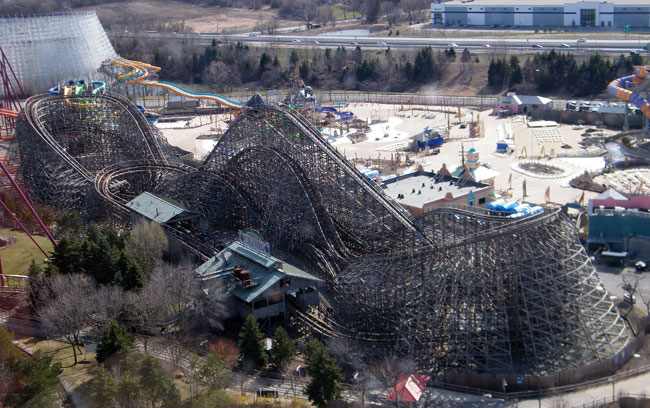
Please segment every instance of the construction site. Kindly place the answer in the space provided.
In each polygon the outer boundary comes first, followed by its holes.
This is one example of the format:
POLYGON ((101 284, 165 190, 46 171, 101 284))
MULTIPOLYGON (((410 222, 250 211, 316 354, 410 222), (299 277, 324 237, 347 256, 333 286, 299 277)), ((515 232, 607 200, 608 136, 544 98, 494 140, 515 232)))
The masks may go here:
MULTIPOLYGON (((146 192, 180 203, 198 222, 162 224, 181 243, 187 254, 204 261, 225 248, 239 229, 251 228, 259 232, 274 250, 301 259, 309 272, 328 283, 316 308, 290 310, 293 324, 317 336, 347 340, 367 359, 390 355, 415 361, 420 369, 441 383, 504 391, 513 392, 555 387, 607 376, 617 371, 642 345, 632 334, 602 284, 580 240, 574 223, 560 207, 547 207, 535 214, 514 218, 500 215, 483 207, 458 204, 438 207, 415 216, 386 194, 373 178, 362 173, 301 110, 296 101, 268 104, 257 94, 244 105, 216 94, 196 94, 156 79, 157 67, 116 57, 104 64, 102 81, 62 84, 26 100, 23 107, 4 106, 3 119, 15 127, 15 139, 6 158, 20 168, 16 176, 34 199, 60 211, 78 209, 92 219, 108 218, 128 224, 131 211, 126 203, 146 192), (147 119, 140 108, 117 91, 124 85, 161 87, 186 97, 213 101, 231 112, 233 120, 206 157, 193 163, 182 160, 178 150, 147 119)), ((478 138, 484 130, 477 120, 472 133, 478 138)), ((353 116, 324 110, 343 119, 353 116)), ((16 82, 7 76, 5 87, 16 82)))

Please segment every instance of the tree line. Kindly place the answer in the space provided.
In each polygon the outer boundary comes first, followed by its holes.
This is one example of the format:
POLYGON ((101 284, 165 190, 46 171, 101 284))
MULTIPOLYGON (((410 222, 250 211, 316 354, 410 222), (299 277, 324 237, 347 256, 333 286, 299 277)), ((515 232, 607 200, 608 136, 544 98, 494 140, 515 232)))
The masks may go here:
POLYGON ((513 55, 507 62, 504 58, 492 59, 488 69, 488 84, 497 90, 522 84, 534 89, 541 94, 546 93, 564 91, 577 96, 583 96, 597 94, 604 92, 611 81, 619 77, 631 74, 634 70, 635 65, 643 65, 643 56, 636 54, 629 56, 620 55, 618 58, 610 59, 598 54, 591 55, 587 60, 579 61, 574 54, 553 51, 533 55, 526 60, 522 67, 518 57, 513 55))
POLYGON ((128 58, 143 60, 162 68, 160 75, 161 79, 178 82, 202 84, 217 92, 227 92, 233 89, 254 89, 289 88, 296 79, 303 79, 309 86, 325 89, 336 89, 398 92, 415 90, 418 86, 434 82, 442 77, 456 59, 455 51, 437 51, 427 47, 415 52, 405 51, 395 51, 388 48, 381 50, 363 50, 358 46, 351 50, 341 47, 322 50, 251 47, 243 43, 214 43, 204 48, 187 43, 182 51, 162 42, 131 38, 116 41, 115 46, 118 53, 128 58))

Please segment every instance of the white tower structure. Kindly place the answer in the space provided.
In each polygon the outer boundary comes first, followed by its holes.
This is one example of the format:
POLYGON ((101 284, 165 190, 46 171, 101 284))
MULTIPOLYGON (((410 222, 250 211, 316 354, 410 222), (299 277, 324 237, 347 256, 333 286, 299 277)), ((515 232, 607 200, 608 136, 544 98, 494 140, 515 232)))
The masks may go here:
POLYGON ((101 24, 94 11, 67 13, 33 16, 5 17, 0 16, 0 45, 4 50, 17 77, 28 95, 44 93, 49 88, 69 80, 97 80, 102 78, 102 74, 97 71, 103 61, 117 56, 101 24))

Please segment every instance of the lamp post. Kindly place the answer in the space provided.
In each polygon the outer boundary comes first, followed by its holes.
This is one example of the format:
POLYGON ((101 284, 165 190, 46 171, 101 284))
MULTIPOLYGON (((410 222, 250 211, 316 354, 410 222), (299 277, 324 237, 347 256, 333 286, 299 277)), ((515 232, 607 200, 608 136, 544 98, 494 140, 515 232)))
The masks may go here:
POLYGON ((614 379, 610 377, 609 379, 608 377, 608 382, 611 383, 612 387, 612 402, 616 401, 615 400, 615 383, 614 379))

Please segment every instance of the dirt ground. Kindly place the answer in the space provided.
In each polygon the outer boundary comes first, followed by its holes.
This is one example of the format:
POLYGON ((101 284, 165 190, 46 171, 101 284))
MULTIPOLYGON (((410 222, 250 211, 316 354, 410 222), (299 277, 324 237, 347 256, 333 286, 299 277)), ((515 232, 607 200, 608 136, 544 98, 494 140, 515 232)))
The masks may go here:
MULTIPOLYGON (((118 29, 123 26, 132 25, 138 22, 140 27, 145 27, 165 23, 178 23, 183 22, 191 29, 188 31, 203 32, 216 32, 223 33, 246 32, 254 30, 261 22, 265 23, 277 17, 277 9, 271 9, 267 6, 259 10, 255 10, 232 8, 226 8, 215 6, 201 6, 169 0, 130 0, 125 2, 97 5, 85 8, 90 10, 94 9, 105 28, 110 29, 118 29)), ((282 26, 299 24, 299 22, 281 19, 277 22, 282 26)))

